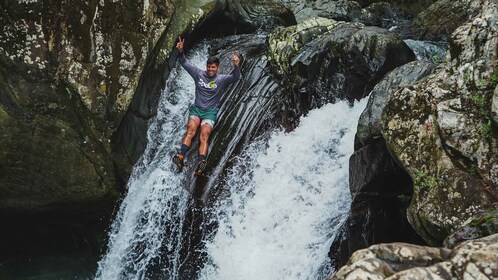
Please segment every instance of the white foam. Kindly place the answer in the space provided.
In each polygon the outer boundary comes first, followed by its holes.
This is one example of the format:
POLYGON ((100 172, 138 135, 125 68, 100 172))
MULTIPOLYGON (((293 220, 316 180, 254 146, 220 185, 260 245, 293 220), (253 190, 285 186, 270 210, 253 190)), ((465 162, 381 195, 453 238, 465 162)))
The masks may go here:
POLYGON ((329 272, 329 260, 327 255, 333 237, 349 209, 350 199, 348 184, 349 156, 353 153, 354 136, 358 118, 366 104, 366 99, 351 109, 346 102, 330 104, 309 113, 307 117, 301 119, 299 127, 290 133, 274 132, 268 142, 262 141, 252 144, 245 152, 226 179, 232 195, 218 206, 219 227, 215 235, 208 241, 206 251, 210 260, 201 273, 200 279, 267 279, 271 280, 284 279, 324 279, 329 272))
MULTIPOLYGON (((148 130, 148 144, 143 156, 134 167, 128 185, 128 192, 121 205, 119 212, 110 232, 109 243, 107 253, 98 264, 98 269, 95 279, 109 280, 114 279, 144 279, 151 263, 160 259, 168 275, 174 277, 178 275, 179 261, 179 252, 183 236, 182 226, 190 194, 179 185, 184 183, 185 178, 176 173, 170 161, 170 154, 173 147, 178 147, 184 132, 187 118, 187 109, 194 96, 194 82, 187 72, 177 67, 172 72, 161 97, 158 114, 148 130), (160 255, 165 252, 159 249, 166 247, 169 256, 160 255)), ((193 64, 203 67, 207 53, 207 47, 203 46, 191 59, 193 64)))

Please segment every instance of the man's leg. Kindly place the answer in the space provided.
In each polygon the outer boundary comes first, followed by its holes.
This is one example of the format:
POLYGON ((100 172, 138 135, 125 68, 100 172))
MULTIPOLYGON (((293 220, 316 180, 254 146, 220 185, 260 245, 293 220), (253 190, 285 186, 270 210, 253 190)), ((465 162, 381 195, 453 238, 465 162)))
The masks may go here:
POLYGON ((214 122, 215 121, 209 120, 203 120, 201 125, 200 134, 199 160, 195 173, 198 176, 202 174, 202 173, 205 169, 207 164, 206 162, 206 158, 208 150, 209 137, 211 133, 213 128, 212 126, 214 122))
POLYGON ((187 130, 182 140, 182 146, 185 145, 188 147, 190 147, 192 140, 194 137, 199 126, 201 121, 199 117, 191 115, 190 117, 189 115, 189 120, 187 124, 187 130))
POLYGON ((200 136, 200 140, 199 155, 202 156, 206 157, 207 156, 209 139, 211 133, 213 129, 213 127, 208 123, 204 123, 201 125, 200 136))
POLYGON ((200 118, 196 116, 191 115, 187 124, 187 130, 182 140, 182 144, 180 153, 174 156, 172 160, 181 170, 184 166, 184 158, 191 144, 193 137, 194 137, 198 127, 199 127, 200 122, 200 118))

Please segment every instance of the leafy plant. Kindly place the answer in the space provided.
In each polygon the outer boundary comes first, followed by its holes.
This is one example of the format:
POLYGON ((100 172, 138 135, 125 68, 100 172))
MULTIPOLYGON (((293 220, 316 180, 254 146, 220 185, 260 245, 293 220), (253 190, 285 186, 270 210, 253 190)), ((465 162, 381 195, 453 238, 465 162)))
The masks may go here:
POLYGON ((424 171, 420 171, 415 174, 414 182, 415 180, 415 185, 419 186, 420 188, 427 189, 436 187, 438 185, 438 181, 436 177, 429 175, 424 171))
POLYGON ((491 139, 492 135, 492 131, 491 124, 488 120, 488 122, 481 125, 480 132, 483 137, 487 139, 491 139))
POLYGON ((477 165, 476 163, 472 163, 470 167, 470 173, 473 175, 477 175, 478 173, 477 165))

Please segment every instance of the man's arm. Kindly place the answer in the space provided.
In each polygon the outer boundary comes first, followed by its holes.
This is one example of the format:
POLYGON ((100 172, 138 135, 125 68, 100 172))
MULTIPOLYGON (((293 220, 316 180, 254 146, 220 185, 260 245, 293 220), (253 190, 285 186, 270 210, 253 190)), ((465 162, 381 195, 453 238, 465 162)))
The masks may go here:
POLYGON ((179 40, 176 47, 179 51, 180 55, 179 57, 179 61, 182 67, 190 74, 192 78, 196 79, 200 70, 199 68, 191 64, 185 56, 184 53, 184 41, 186 40, 179 37, 179 40))
POLYGON ((234 70, 232 74, 228 75, 227 76, 226 82, 229 84, 236 82, 240 77, 240 69, 239 65, 240 63, 240 59, 237 53, 238 52, 233 52, 232 55, 232 57, 234 65, 234 70))

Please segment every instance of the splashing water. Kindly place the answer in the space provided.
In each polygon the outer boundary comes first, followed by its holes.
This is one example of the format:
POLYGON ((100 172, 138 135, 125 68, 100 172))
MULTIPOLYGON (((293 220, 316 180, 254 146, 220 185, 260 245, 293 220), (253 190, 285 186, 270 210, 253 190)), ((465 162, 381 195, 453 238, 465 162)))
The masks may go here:
MULTIPOLYGON (((171 73, 161 97, 158 114, 148 130, 148 144, 142 158, 134 167, 128 185, 128 192, 122 203, 118 214, 112 226, 107 253, 98 264, 98 268, 95 279, 107 280, 112 279, 154 279, 152 267, 158 267, 162 270, 161 275, 167 275, 168 279, 177 279, 180 262, 178 257, 183 236, 182 229, 190 194, 181 186, 185 184, 185 176, 177 174, 170 161, 173 147, 177 147, 183 136, 188 106, 194 97, 194 82, 186 72, 177 67, 171 73)), ((191 59, 192 64, 203 67, 207 53, 207 46, 202 46, 191 59)))
POLYGON ((226 185, 230 187, 231 196, 219 203, 215 217, 219 223, 218 231, 206 241, 206 251, 209 257, 209 261, 199 275, 201 279, 324 279, 330 272, 327 254, 334 236, 349 209, 350 203, 348 184, 349 157, 353 152, 354 136, 358 118, 366 104, 366 98, 351 109, 346 102, 327 105, 317 110, 311 111, 307 117, 301 119, 300 126, 292 133, 274 132, 268 141, 261 140, 250 145, 245 151, 227 177, 226 185))
MULTIPOLYGON (((310 112, 308 116, 302 119, 299 127, 291 133, 269 132, 270 136, 248 145, 220 186, 230 186, 230 196, 220 201, 212 208, 214 223, 219 225, 216 231, 206 238, 205 252, 208 260, 198 275, 198 279, 324 279, 330 271, 327 254, 332 240, 348 210, 350 202, 348 187, 348 160, 353 151, 354 135, 358 118, 366 103, 366 99, 351 109, 346 102, 331 104, 310 112)), ((172 147, 178 146, 184 131, 188 105, 193 100, 194 84, 186 72, 177 67, 171 74, 161 98, 158 114, 148 130, 148 145, 141 160, 134 167, 128 186, 128 193, 112 226, 107 253, 99 263, 95 279, 184 279, 180 273, 182 262, 180 256, 181 245, 189 238, 182 228, 191 196, 182 186, 189 182, 187 177, 177 174, 171 163, 172 147)), ((190 60, 201 68, 207 55, 207 46, 203 46, 190 60)))

